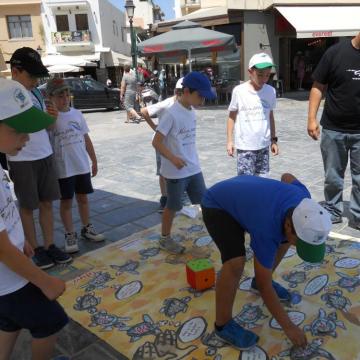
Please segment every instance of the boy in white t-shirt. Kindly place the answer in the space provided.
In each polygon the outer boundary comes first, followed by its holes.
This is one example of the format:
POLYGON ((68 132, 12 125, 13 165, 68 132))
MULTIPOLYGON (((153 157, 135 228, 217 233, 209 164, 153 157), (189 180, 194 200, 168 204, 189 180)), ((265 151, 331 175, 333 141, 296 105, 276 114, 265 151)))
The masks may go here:
MULTIPOLYGON (((157 126, 154 122, 152 118, 156 116, 158 117, 158 123, 160 123, 163 113, 164 115, 165 110, 172 106, 177 99, 182 93, 182 86, 183 78, 180 78, 177 82, 175 87, 174 96, 168 98, 160 102, 153 104, 141 109, 141 112, 145 120, 152 129, 156 132, 156 128, 157 126)), ((164 177, 160 174, 161 160, 161 156, 159 152, 155 149, 156 155, 156 173, 159 177, 159 183, 161 195, 159 207, 158 212, 162 213, 166 205, 167 198, 166 187, 166 181, 164 177)))
POLYGON ((97 158, 90 138, 88 134, 89 130, 85 120, 81 112, 71 107, 70 106, 70 91, 69 87, 62 78, 53 78, 47 84, 47 95, 59 112, 51 137, 61 195, 60 206, 60 214, 65 230, 65 252, 72 253, 79 251, 77 233, 75 232, 72 217, 72 200, 75 193, 80 217, 83 226, 81 230, 81 238, 96 242, 102 241, 105 239, 103 235, 97 233, 94 227, 89 221, 89 206, 87 194, 92 193, 93 189, 91 181, 91 174, 96 177, 97 171, 97 158), (92 167, 90 170, 89 157, 92 163, 92 167))
POLYGON ((254 55, 249 62, 248 70, 250 80, 235 87, 233 91, 231 101, 229 107, 229 116, 227 122, 227 151, 229 156, 234 156, 235 148, 237 152, 237 171, 238 175, 246 174, 267 177, 269 173, 269 146, 273 155, 277 155, 278 151, 277 138, 275 132, 275 124, 273 110, 276 104, 276 90, 271 86, 266 84, 270 76, 271 70, 274 65, 270 56, 264 53, 260 53, 254 55), (233 142, 233 135, 235 140, 235 146, 233 142))
MULTIPOLYGON (((65 290, 65 284, 62 280, 49 275, 43 271, 30 260, 34 253, 31 246, 25 239, 24 233, 18 210, 12 197, 8 179, 0 165, 0 359, 9 359, 20 331, 26 328, 32 335, 31 353, 25 358, 40 359, 50 359, 55 345, 57 334, 68 322, 67 316, 63 309, 56 300, 65 290)), ((0 151, 13 156, 21 150, 29 139, 28 133, 34 133, 46 128, 54 122, 54 118, 34 106, 26 88, 16 81, 0 79, 0 151)))
POLYGON ((183 78, 183 93, 173 105, 165 111, 157 127, 153 142, 153 146, 161 153, 161 166, 160 173, 166 179, 167 197, 167 202, 163 213, 162 222, 162 232, 159 244, 161 248, 171 253, 178 254, 183 253, 185 249, 170 237, 173 219, 176 212, 182 208, 182 194, 186 191, 190 199, 193 204, 199 204, 206 189, 198 158, 196 147, 196 116, 192 106, 202 105, 205 99, 213 100, 216 96, 212 91, 210 82, 206 76, 198 72, 191 72, 183 78))

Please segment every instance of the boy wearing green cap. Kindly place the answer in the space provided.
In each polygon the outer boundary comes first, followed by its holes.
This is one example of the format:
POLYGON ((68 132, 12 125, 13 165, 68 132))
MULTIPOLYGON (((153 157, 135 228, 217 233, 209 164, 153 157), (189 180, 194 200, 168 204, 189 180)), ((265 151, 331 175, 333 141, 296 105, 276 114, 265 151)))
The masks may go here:
POLYGON ((239 349, 246 349, 255 345, 259 338, 256 334, 242 327, 232 319, 232 309, 239 282, 242 275, 246 259, 245 243, 245 232, 249 233, 251 239, 250 246, 254 253, 254 277, 251 283, 252 290, 259 292, 267 308, 280 325, 294 345, 304 347, 307 343, 305 333, 292 322, 280 302, 292 300, 289 291, 272 279, 272 275, 291 245, 296 246, 297 253, 305 262, 320 263, 325 256, 325 242, 331 227, 330 215, 318 204, 310 198, 310 194, 306 187, 290 174, 283 174, 280 181, 254 176, 242 175, 218 183, 208 189, 202 200, 203 219, 210 235, 219 249, 223 265, 216 286, 216 311, 215 332, 222 340, 239 349))
MULTIPOLYGON (((51 276, 44 272, 31 261, 34 252, 31 246, 25 239, 20 217, 11 193, 7 178, 0 165, 0 275, 0 359, 8 359, 21 329, 25 328, 29 330, 32 336, 32 359, 51 359, 57 334, 67 323, 68 319, 63 309, 56 300, 65 290, 65 283, 61 280, 51 276)), ((27 90, 18 82, 4 79, 0 79, 0 151, 14 156, 24 147, 29 138, 29 133, 37 132, 53 124, 55 119, 44 112, 34 107, 27 90)))

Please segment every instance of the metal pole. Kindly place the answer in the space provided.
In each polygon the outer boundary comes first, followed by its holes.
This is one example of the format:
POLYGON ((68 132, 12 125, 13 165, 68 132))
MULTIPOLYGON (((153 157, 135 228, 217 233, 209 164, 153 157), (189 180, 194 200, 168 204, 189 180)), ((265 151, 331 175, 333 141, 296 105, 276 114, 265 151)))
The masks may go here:
POLYGON ((191 49, 188 49, 188 54, 189 68, 189 72, 193 71, 192 70, 191 55, 191 49))

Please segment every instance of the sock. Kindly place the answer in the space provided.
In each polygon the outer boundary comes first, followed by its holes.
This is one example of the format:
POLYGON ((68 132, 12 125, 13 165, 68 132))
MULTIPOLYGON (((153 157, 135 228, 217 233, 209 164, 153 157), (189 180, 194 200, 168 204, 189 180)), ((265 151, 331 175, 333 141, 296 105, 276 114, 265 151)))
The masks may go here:
POLYGON ((215 322, 214 326, 215 324, 215 329, 218 331, 222 331, 224 327, 224 325, 220 326, 218 326, 215 322))

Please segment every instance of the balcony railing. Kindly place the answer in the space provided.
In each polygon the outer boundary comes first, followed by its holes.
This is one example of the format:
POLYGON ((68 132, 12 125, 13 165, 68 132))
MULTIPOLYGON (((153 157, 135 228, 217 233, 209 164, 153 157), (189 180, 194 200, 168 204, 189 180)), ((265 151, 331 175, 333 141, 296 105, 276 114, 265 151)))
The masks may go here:
POLYGON ((82 30, 80 31, 72 31, 52 32, 51 37, 52 35, 52 43, 56 45, 57 44, 65 45, 68 44, 70 45, 76 43, 88 43, 92 42, 91 36, 91 32, 88 30, 82 30))

